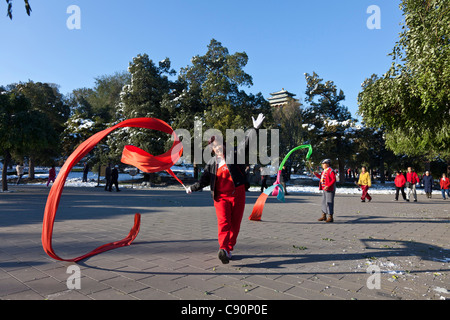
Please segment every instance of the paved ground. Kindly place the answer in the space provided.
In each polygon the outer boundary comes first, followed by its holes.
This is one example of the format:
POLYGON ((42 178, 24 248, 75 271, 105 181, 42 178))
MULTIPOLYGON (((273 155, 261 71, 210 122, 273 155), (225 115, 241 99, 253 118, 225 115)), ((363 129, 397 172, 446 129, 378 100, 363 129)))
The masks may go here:
POLYGON ((54 261, 43 252, 40 240, 43 214, 48 189, 41 186, 10 186, 10 193, 0 193, 0 299, 190 299, 236 300, 355 299, 361 300, 384 299, 450 299, 450 201, 443 201, 437 196, 431 200, 419 195, 419 203, 392 202, 392 195, 376 195, 371 203, 360 203, 358 195, 336 195, 336 221, 332 224, 317 222, 320 212, 320 194, 296 194, 288 196, 286 203, 280 203, 273 197, 268 199, 261 223, 247 220, 259 193, 253 192, 247 193, 247 205, 240 235, 232 262, 223 266, 217 257, 216 220, 209 191, 187 195, 181 189, 125 189, 119 193, 108 193, 99 188, 65 188, 55 223, 53 246, 57 254, 65 258, 72 258, 83 254, 105 243, 121 239, 129 233, 135 211, 143 214, 140 234, 133 245, 104 253, 79 263, 81 277, 79 289, 70 290, 67 286, 69 263, 54 261))

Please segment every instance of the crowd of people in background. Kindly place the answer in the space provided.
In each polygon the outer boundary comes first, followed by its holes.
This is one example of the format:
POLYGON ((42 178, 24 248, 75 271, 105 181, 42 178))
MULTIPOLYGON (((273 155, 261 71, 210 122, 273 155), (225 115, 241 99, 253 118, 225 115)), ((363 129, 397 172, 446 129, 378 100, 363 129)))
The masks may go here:
MULTIPOLYGON (((406 176, 400 171, 396 171, 396 176, 394 181, 396 190, 395 197, 395 201, 398 201, 399 193, 401 191, 403 199, 404 200, 409 202, 412 194, 415 202, 417 202, 417 195, 416 186, 419 186, 421 181, 427 198, 432 198, 432 192, 434 185, 434 180, 430 172, 431 171, 426 171, 420 180, 419 176, 415 173, 411 167, 408 167, 406 174, 406 176)), ((450 182, 445 172, 439 180, 440 191, 441 189, 442 198, 445 200, 450 197, 450 182)))
MULTIPOLYGON (((426 171, 420 179, 418 175, 412 167, 408 167, 406 172, 398 171, 395 174, 394 184, 395 188, 395 201, 398 201, 399 195, 401 192, 403 200, 409 202, 412 196, 414 202, 417 202, 417 187, 422 185, 424 189, 427 198, 432 198, 432 191, 435 183, 430 171, 426 171)), ((365 202, 366 198, 370 202, 373 198, 369 195, 368 191, 371 186, 371 177, 365 166, 362 166, 360 174, 350 169, 346 173, 346 177, 351 177, 351 175, 358 179, 357 185, 361 188, 362 192, 361 201, 365 202)), ((443 200, 450 198, 450 181, 446 173, 443 173, 439 181, 439 185, 443 200)))
MULTIPOLYGON (((105 191, 112 191, 113 184, 117 192, 120 192, 118 179, 119 177, 119 167, 120 166, 116 165, 112 168, 111 163, 109 163, 105 170, 105 191)), ((54 164, 48 171, 48 176, 46 186, 48 187, 55 182, 57 174, 56 169, 54 164)), ((17 178, 16 185, 20 184, 24 175, 24 170, 25 168, 23 163, 18 163, 16 167, 17 178)), ((88 183, 88 179, 87 177, 90 169, 88 164, 85 162, 83 165, 83 171, 82 182, 88 183)))
MULTIPOLYGON (((413 171, 412 167, 408 167, 406 172, 398 171, 395 174, 394 184, 395 190, 395 196, 394 200, 398 201, 401 192, 403 200, 408 202, 412 200, 417 203, 417 187, 422 185, 427 198, 432 198, 432 190, 437 185, 440 189, 443 200, 450 199, 450 180, 446 173, 443 173, 439 180, 438 184, 436 184, 430 171, 426 171, 420 179, 417 173, 413 171)), ((372 186, 371 175, 363 165, 360 171, 357 169, 347 169, 345 172, 345 178, 350 179, 355 179, 355 184, 359 187, 362 192, 361 198, 361 202, 371 201, 373 197, 369 194, 369 190, 372 186)), ((105 191, 112 191, 113 184, 118 193, 120 190, 118 184, 119 171, 117 164, 113 167, 109 163, 105 171, 105 191)), ((19 163, 16 167, 17 177, 16 185, 21 184, 24 173, 24 163, 19 163)), ((287 194, 286 182, 290 179, 286 167, 283 167, 281 178, 281 182, 287 194)), ((49 170, 47 184, 47 188, 56 178, 56 172, 54 164, 49 170)), ((83 163, 83 173, 82 182, 88 182, 87 176, 90 169, 88 163, 83 163)), ((267 183, 268 175, 261 175, 261 193, 268 187, 267 183)))

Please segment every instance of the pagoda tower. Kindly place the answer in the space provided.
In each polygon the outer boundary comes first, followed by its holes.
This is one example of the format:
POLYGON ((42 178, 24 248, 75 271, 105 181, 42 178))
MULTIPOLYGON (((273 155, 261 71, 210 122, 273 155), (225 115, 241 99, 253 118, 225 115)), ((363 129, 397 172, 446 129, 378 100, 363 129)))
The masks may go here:
POLYGON ((293 98, 297 95, 289 92, 283 88, 282 89, 282 90, 277 92, 271 93, 270 92, 271 97, 267 99, 272 107, 280 107, 288 103, 289 99, 293 99, 293 100, 298 102, 300 100, 293 98))

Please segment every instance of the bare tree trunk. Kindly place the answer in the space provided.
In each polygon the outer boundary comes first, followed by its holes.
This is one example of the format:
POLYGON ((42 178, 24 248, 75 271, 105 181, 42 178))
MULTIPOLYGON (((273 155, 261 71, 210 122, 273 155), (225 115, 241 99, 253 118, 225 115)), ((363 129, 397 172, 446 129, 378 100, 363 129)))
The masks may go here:
POLYGON ((28 177, 30 180, 35 179, 35 165, 33 157, 30 156, 29 159, 28 163, 29 167, 28 173, 28 177))
POLYGON ((11 158, 10 152, 7 149, 6 153, 5 151, 4 160, 2 172, 2 191, 8 191, 7 178, 7 168, 9 164, 9 162, 11 158))

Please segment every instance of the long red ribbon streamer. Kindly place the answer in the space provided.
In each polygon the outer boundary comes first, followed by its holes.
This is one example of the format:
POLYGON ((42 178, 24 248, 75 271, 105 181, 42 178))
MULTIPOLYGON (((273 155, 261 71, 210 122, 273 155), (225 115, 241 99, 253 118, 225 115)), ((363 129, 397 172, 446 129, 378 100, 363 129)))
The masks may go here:
POLYGON ((44 250, 49 256, 57 260, 63 261, 76 262, 100 253, 117 248, 130 245, 137 236, 140 228, 140 213, 135 213, 134 224, 127 237, 121 240, 103 245, 86 254, 76 258, 70 259, 61 259, 54 251, 52 245, 52 238, 54 222, 59 203, 66 179, 72 168, 76 164, 98 144, 103 139, 113 131, 119 128, 130 127, 135 127, 161 131, 173 136, 174 142, 170 150, 163 154, 158 156, 154 156, 134 146, 126 146, 123 151, 122 162, 135 166, 145 172, 156 172, 165 170, 172 174, 179 181, 170 169, 180 158, 183 151, 182 145, 172 128, 168 124, 161 120, 153 118, 137 118, 124 121, 110 128, 104 130, 92 136, 81 144, 69 157, 61 169, 49 193, 44 214, 42 234, 42 242, 44 250))

